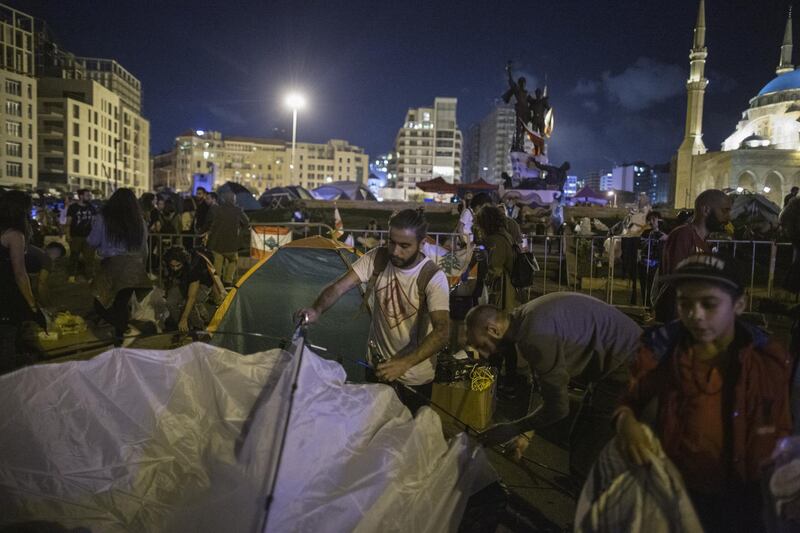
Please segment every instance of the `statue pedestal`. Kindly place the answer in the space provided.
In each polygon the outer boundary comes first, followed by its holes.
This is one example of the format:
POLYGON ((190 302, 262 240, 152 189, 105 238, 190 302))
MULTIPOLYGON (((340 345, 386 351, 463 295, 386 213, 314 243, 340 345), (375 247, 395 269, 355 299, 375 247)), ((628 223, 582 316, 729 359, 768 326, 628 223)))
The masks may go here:
POLYGON ((548 157, 544 154, 535 157, 529 152, 511 152, 509 155, 512 171, 512 177, 517 180, 531 179, 536 178, 541 178, 541 174, 539 170, 535 165, 534 160, 538 161, 541 164, 548 164, 548 157))

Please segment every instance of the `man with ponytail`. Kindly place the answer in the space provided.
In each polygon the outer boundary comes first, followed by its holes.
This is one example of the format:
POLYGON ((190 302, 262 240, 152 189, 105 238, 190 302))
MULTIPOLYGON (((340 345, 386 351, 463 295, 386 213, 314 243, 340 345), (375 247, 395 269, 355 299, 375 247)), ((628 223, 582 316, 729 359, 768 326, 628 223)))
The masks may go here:
POLYGON ((449 336, 449 289, 446 277, 436 264, 423 254, 421 248, 427 233, 427 224, 423 212, 407 208, 390 217, 388 246, 376 248, 357 260, 350 270, 325 288, 310 307, 298 311, 297 316, 306 315, 308 323, 313 323, 344 294, 362 284, 368 284, 364 298, 372 319, 367 357, 370 366, 366 373, 366 381, 380 381, 392 385, 401 400, 414 412, 430 397, 436 355, 447 343, 449 336))

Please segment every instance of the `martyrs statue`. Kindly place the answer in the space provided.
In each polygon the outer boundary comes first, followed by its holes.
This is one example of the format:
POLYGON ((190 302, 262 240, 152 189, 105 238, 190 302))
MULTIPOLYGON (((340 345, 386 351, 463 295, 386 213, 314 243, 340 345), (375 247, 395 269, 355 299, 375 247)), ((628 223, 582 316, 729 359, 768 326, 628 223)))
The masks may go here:
POLYGON ((526 89, 526 79, 522 76, 515 82, 513 79, 511 71, 511 64, 510 60, 506 66, 506 70, 508 78, 509 89, 503 94, 502 98, 505 103, 509 103, 512 96, 515 98, 515 110, 516 116, 514 137, 512 141, 511 152, 524 152, 524 138, 526 126, 530 120, 531 112, 529 106, 531 99, 526 89))

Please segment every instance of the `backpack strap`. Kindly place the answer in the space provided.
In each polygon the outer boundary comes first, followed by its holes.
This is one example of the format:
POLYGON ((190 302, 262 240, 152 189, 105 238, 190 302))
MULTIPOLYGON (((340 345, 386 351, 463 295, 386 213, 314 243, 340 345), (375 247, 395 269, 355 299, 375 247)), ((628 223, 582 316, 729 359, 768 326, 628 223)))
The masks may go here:
POLYGON ((423 320, 428 314, 428 307, 426 289, 432 279, 441 269, 432 259, 425 262, 421 269, 417 278, 417 284, 419 303, 417 323, 417 342, 420 343, 424 337, 423 324, 423 320))
POLYGON ((382 246, 376 249, 373 265, 373 271, 368 281, 362 297, 362 301, 361 310, 369 312, 369 300, 373 293, 379 276, 381 275, 388 265, 389 259, 388 247, 382 246))

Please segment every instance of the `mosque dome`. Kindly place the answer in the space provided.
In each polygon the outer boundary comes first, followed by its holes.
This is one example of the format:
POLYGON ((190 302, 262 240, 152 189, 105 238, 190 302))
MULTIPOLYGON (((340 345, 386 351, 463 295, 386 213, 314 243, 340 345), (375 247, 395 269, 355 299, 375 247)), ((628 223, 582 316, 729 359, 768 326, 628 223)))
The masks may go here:
POLYGON ((800 70, 795 70, 778 75, 764 86, 758 94, 758 96, 762 96, 771 93, 782 91, 793 90, 800 89, 800 70))

